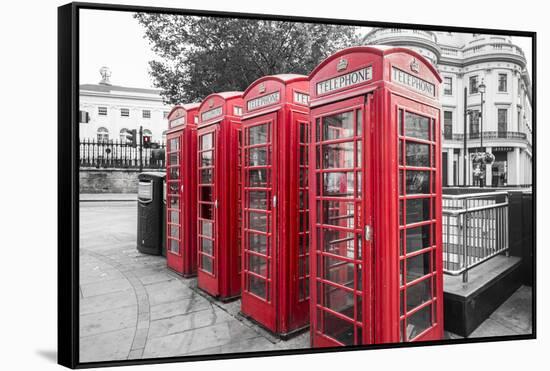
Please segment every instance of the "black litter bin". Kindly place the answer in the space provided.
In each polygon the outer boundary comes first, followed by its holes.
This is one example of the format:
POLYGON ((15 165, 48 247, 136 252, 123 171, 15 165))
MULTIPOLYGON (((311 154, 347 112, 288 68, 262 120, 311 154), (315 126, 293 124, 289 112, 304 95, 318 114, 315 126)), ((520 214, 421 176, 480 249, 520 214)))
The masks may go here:
POLYGON ((138 209, 137 232, 137 249, 142 253, 154 255, 161 255, 162 251, 163 236, 162 229, 164 228, 163 219, 163 185, 165 177, 165 173, 157 172, 146 172, 138 174, 138 209))

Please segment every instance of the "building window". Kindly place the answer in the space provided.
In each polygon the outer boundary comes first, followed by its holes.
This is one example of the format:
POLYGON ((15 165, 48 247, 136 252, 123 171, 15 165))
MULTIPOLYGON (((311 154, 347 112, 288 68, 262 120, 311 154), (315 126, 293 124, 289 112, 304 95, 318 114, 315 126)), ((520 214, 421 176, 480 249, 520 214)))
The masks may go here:
POLYGON ((152 137, 152 131, 148 129, 143 129, 143 136, 147 136, 152 137))
POLYGON ((100 142, 108 142, 109 140, 109 133, 108 129, 104 127, 100 127, 97 131, 97 141, 100 142))
POLYGON ((130 115, 129 109, 127 108, 121 108, 120 113, 121 111, 121 117, 129 117, 130 115))
POLYGON ((507 128, 507 114, 508 110, 506 109, 498 109, 498 137, 501 138, 506 138, 507 128))
POLYGON ((107 107, 98 107, 98 115, 101 116, 107 116, 108 110, 107 112, 107 107))
POLYGON ((151 118, 151 111, 149 110, 143 110, 142 112, 142 116, 143 118, 147 118, 147 119, 151 118))
POLYGON ((444 95, 452 95, 452 77, 444 77, 444 95))
POLYGON ((498 74, 498 92, 507 92, 507 74, 498 74))
POLYGON ((452 139, 452 130, 453 112, 451 111, 444 111, 444 139, 452 139))
POLYGON ((470 121, 470 131, 469 135, 470 139, 476 139, 480 137, 479 129, 480 119, 480 113, 478 110, 474 110, 469 113, 470 121))
POLYGON ((470 94, 474 94, 478 93, 478 77, 477 75, 475 76, 471 76, 469 79, 469 90, 470 94))
POLYGON ((163 111, 163 117, 165 120, 168 116, 169 112, 167 111, 163 111))

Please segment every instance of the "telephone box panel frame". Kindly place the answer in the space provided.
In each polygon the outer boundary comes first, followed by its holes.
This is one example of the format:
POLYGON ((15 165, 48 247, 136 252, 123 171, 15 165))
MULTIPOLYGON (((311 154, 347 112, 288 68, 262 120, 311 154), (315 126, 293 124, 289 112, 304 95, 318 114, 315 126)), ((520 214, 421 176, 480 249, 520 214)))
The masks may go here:
POLYGON ((243 213, 242 238, 243 249, 242 258, 242 299, 241 312, 279 336, 285 337, 308 326, 309 308, 308 291, 306 284, 308 277, 308 255, 309 237, 307 215, 307 152, 309 112, 307 105, 309 100, 307 76, 290 74, 261 77, 250 85, 244 92, 245 111, 243 117, 242 209, 243 213), (252 229, 250 215, 266 215, 267 229, 263 232, 252 229), (249 182, 249 176, 265 169, 268 175, 262 187, 258 188, 258 184, 249 182), (265 196, 265 204, 261 205, 251 198, 253 194, 265 196), (259 281, 265 284, 264 290, 260 291, 249 283, 259 281), (265 261, 264 272, 258 272, 256 263, 265 261), (264 240, 266 246, 260 253, 254 244, 263 245, 264 240), (259 151, 266 154, 264 159, 256 155, 259 151), (265 135, 259 131, 266 127, 265 135), (253 135, 257 131, 260 136, 253 135))
POLYGON ((195 276, 197 271, 196 200, 196 149, 197 129, 196 124, 199 104, 185 104, 174 106, 167 116, 169 127, 166 133, 167 143, 166 159, 167 175, 166 241, 167 251, 167 266, 172 270, 185 277, 195 276), (172 161, 177 159, 179 166, 174 166, 172 161), (179 208, 172 208, 176 203, 179 208), (174 228, 177 232, 175 237, 174 228))
MULTIPOLYGON (((431 64, 419 54, 404 48, 382 47, 352 47, 339 52, 329 57, 315 68, 310 77, 312 143, 310 147, 310 193, 311 227, 313 240, 310 264, 313 268, 310 289, 312 293, 311 318, 311 340, 314 347, 384 343, 441 339, 443 334, 443 313, 441 223, 441 182, 438 176, 441 170, 440 106, 437 100, 441 78, 431 64), (316 257, 326 254, 319 251, 322 241, 317 241, 316 228, 326 228, 324 219, 319 225, 315 202, 324 199, 318 194, 316 174, 323 170, 316 169, 316 161, 325 161, 324 152, 316 157, 324 144, 314 139, 321 127, 329 127, 322 117, 327 111, 342 112, 350 111, 350 107, 360 107, 356 99, 364 99, 362 122, 363 157, 362 186, 366 187, 361 205, 360 219, 361 243, 354 246, 355 251, 371 245, 371 254, 362 254, 362 286, 367 294, 362 300, 362 321, 332 312, 318 295, 327 293, 322 288, 326 280, 317 273, 316 257), (427 141, 398 135, 397 125, 398 113, 416 111, 427 117, 429 137, 427 141), (407 169, 411 172, 429 170, 429 195, 399 195, 399 172, 406 173, 407 169), (429 246, 410 255, 400 255, 400 236, 406 229, 429 224, 429 246), (424 198, 428 198, 428 221, 400 225, 400 205, 424 198), (428 147, 429 166, 427 170, 423 167, 408 167, 405 163, 405 144, 410 138, 411 152, 416 144, 428 147), (406 265, 421 264, 412 259, 425 253, 429 256, 429 270, 416 281, 401 283, 401 277, 407 273, 406 265), (408 308, 409 303, 404 303, 408 287, 430 280, 431 288, 409 296, 412 301, 428 290, 430 298, 401 315, 402 307, 408 308), (415 319, 426 312, 424 308, 430 308, 430 327, 414 334, 406 327, 407 319, 415 319), (317 315, 319 310, 338 318, 331 320, 339 326, 321 328, 327 321, 317 315), (347 332, 336 332, 330 336, 327 331, 348 326, 347 332), (371 315, 370 323, 363 321, 371 315), (367 260, 370 255, 372 267, 367 260)), ((401 206, 401 213, 405 219, 406 206, 401 206)), ((322 179, 317 182, 322 188, 326 182, 322 179)), ((359 305, 353 300, 355 314, 359 305)), ((405 177, 401 181, 405 190, 405 177)))
POLYGON ((197 217, 198 279, 198 287, 209 294, 224 301, 232 300, 240 296, 240 229, 241 218, 240 213, 240 164, 241 118, 243 107, 242 92, 224 92, 210 95, 203 100, 198 111, 198 129, 197 136, 198 150, 196 159, 198 183, 197 200, 198 204, 197 217), (209 224, 208 230, 203 228, 209 224))

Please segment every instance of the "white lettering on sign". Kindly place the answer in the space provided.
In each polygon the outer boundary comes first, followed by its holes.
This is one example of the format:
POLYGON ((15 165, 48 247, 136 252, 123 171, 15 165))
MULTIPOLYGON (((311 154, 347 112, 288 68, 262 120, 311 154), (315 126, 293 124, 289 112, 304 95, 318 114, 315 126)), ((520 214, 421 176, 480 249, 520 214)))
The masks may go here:
POLYGON ((428 95, 435 98, 435 85, 429 82, 394 67, 392 67, 392 81, 396 82, 414 90, 425 95, 428 95))
POLYGON ((294 92, 294 101, 295 103, 307 106, 309 105, 309 96, 310 95, 295 91, 294 92))
POLYGON ((277 103, 280 99, 280 93, 281 92, 277 91, 267 95, 253 99, 247 101, 247 107, 248 111, 251 111, 269 105, 277 103))
POLYGON ((316 84, 316 90, 318 95, 326 93, 343 88, 359 84, 368 81, 372 79, 372 65, 337 77, 322 81, 316 84))
POLYGON ((221 115, 222 113, 222 106, 218 107, 202 113, 201 115, 201 119, 202 121, 206 121, 221 115))
POLYGON ((183 117, 180 117, 171 121, 170 124, 171 127, 180 126, 178 125, 183 125, 185 122, 185 116, 181 116, 183 117))

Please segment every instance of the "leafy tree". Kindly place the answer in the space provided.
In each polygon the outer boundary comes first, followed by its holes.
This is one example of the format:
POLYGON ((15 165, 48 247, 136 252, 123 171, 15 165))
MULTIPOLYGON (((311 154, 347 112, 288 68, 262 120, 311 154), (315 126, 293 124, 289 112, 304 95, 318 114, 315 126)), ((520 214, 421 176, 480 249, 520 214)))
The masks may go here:
POLYGON ((199 101, 213 92, 243 90, 258 78, 267 75, 285 73, 309 74, 318 63, 331 54, 338 50, 358 43, 357 27, 347 26, 276 21, 189 16, 145 13, 136 13, 134 16, 145 29, 145 36, 160 59, 150 61, 150 73, 154 80, 154 85, 162 90, 161 94, 168 104, 199 101))

